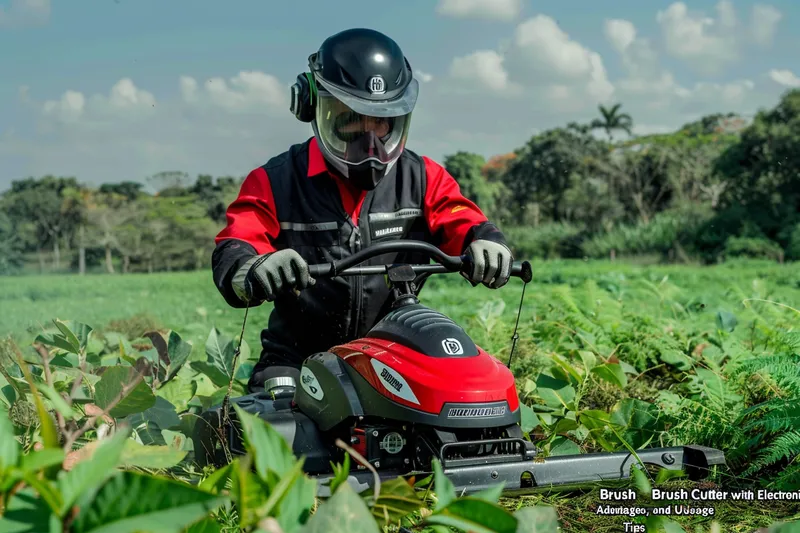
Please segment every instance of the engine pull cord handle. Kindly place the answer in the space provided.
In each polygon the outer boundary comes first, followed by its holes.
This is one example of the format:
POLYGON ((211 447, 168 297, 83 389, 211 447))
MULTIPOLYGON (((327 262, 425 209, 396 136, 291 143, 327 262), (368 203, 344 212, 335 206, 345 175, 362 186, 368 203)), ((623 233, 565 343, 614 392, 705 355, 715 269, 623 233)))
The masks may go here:
MULTIPOLYGON (((518 329, 522 309, 524 301, 525 291, 526 287, 530 280, 523 277, 523 284, 520 301, 518 308, 515 325, 511 339, 512 341, 507 367, 510 369, 512 360, 517 342, 519 338, 518 329)), ((529 278, 532 278, 532 265, 531 270, 529 278)))

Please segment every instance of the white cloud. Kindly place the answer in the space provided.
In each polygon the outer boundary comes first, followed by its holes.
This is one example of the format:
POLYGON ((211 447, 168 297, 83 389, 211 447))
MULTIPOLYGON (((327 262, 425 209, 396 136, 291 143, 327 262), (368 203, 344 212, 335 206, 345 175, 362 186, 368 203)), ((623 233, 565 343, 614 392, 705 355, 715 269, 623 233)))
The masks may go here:
MULTIPOLYGON (((505 95, 515 95, 531 100, 539 97, 554 104, 563 103, 570 98, 577 98, 582 102, 589 101, 590 105, 607 100, 613 95, 614 87, 609 81, 601 57, 570 37, 552 18, 544 15, 537 15, 523 22, 516 27, 509 46, 501 50, 481 50, 453 59, 450 69, 451 78, 468 84, 459 91, 470 90, 469 80, 475 82, 476 86, 486 88, 505 95)), ((576 107, 574 103, 569 106, 576 107)))
POLYGON ((785 87, 794 88, 800 88, 800 78, 791 71, 787 69, 774 69, 769 72, 770 78, 775 82, 785 87))
POLYGON ((618 52, 622 53, 629 48, 636 38, 636 30, 634 26, 630 21, 617 19, 611 19, 605 21, 605 35, 612 45, 618 52))
MULTIPOLYGON (((624 78, 615 82, 621 102, 628 112, 640 119, 642 126, 633 128, 638 133, 642 133, 643 129, 656 130, 659 119, 675 127, 678 120, 685 122, 708 113, 736 110, 750 112, 755 104, 761 102, 755 82, 746 78, 724 82, 712 82, 698 81, 687 86, 679 82, 672 73, 663 66, 657 52, 649 39, 638 36, 635 26, 628 20, 606 20, 605 25, 606 37, 619 54, 626 74, 624 78)), ((722 4, 720 18, 730 25, 735 18, 726 5, 722 4)))
POLYGON ((738 57, 737 45, 735 32, 736 20, 732 5, 728 0, 721 0, 717 5, 718 18, 716 20, 699 13, 690 13, 686 4, 682 2, 673 3, 664 11, 658 11, 657 20, 661 26, 666 48, 671 55, 688 61, 699 68, 715 72, 720 71, 722 67, 735 61, 738 57))
POLYGON ((256 71, 244 71, 227 81, 223 78, 217 77, 207 80, 201 89, 197 81, 193 78, 184 75, 180 80, 181 93, 185 101, 195 104, 215 106, 234 112, 251 112, 260 109, 265 111, 274 107, 288 106, 289 91, 275 76, 256 71))
POLYGON ((686 4, 682 2, 675 2, 663 11, 659 11, 656 18, 661 27, 662 34, 667 52, 674 57, 684 60, 699 72, 706 74, 718 74, 741 57, 742 49, 751 42, 763 48, 771 45, 779 22, 782 18, 782 13, 773 6, 762 4, 753 6, 748 27, 743 27, 738 20, 734 6, 730 0, 720 0, 716 6, 716 18, 710 17, 700 12, 690 12, 686 4))
POLYGON ((25 174, 38 175, 53 173, 78 176, 87 182, 138 180, 163 170, 179 168, 193 174, 209 172, 218 175, 229 174, 242 175, 312 134, 310 127, 294 119, 288 109, 288 86, 273 76, 260 72, 242 72, 230 79, 212 78, 201 83, 187 75, 176 79, 181 95, 176 99, 158 99, 150 92, 137 86, 133 80, 125 78, 115 83, 107 94, 86 94, 74 89, 64 92, 59 98, 42 101, 34 98, 31 90, 21 88, 20 99, 35 113, 38 129, 33 135, 7 134, 0 142, 0 153, 24 158, 27 162, 25 174))
POLYGON ((755 4, 752 10, 752 36, 755 43, 761 46, 768 46, 772 44, 779 23, 783 17, 782 13, 773 6, 761 4, 755 4))
POLYGON ((450 75, 457 80, 462 80, 467 82, 476 81, 484 87, 499 92, 505 91, 510 88, 508 74, 503 66, 504 58, 494 50, 480 50, 466 56, 457 57, 451 62, 450 75))
POLYGON ((491 19, 505 21, 510 21, 516 18, 520 14, 522 7, 522 0, 440 0, 437 7, 437 12, 442 15, 460 18, 470 18, 491 19))
MULTIPOLYGON (((440 160, 445 155, 463 149, 489 156, 519 148, 532 134, 573 121, 585 123, 598 116, 597 104, 623 103, 623 111, 632 115, 636 134, 669 131, 709 113, 732 111, 748 115, 760 107, 773 106, 785 87, 800 87, 800 79, 789 70, 774 70, 754 79, 715 79, 708 76, 679 77, 664 65, 652 36, 643 35, 632 22, 620 19, 606 20, 603 30, 615 53, 604 58, 546 15, 538 15, 518 23, 503 42, 493 49, 468 50, 454 58, 444 72, 414 71, 423 84, 409 139, 409 148, 440 160), (605 65, 617 60, 623 69, 621 75, 611 79, 605 65)), ((13 178, 51 173, 74 175, 88 182, 139 180, 162 170, 179 169, 194 174, 244 174, 313 134, 309 125, 295 120, 288 109, 288 81, 264 72, 246 71, 210 78, 175 74, 176 95, 157 93, 131 79, 121 79, 101 94, 91 94, 79 86, 63 87, 42 97, 46 87, 20 88, 21 109, 33 111, 37 131, 19 127, 0 132, 0 160, 13 162, 13 178)), ((700 39, 717 39, 720 25, 734 25, 736 16, 723 2, 713 28, 701 25, 700 39)), ((672 15, 681 15, 673 3, 672 15)))
POLYGON ((45 23, 49 20, 51 12, 50 0, 11 0, 10 4, 8 8, 0 7, 0 28, 5 27, 11 27, 35 25, 40 25, 45 23))

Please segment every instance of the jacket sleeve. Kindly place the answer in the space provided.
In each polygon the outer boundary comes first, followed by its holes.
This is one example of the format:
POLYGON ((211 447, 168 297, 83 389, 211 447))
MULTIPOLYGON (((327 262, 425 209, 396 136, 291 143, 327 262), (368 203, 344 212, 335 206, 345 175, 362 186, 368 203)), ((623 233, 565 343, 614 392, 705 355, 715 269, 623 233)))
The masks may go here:
MULTIPOLYGON (((245 178, 237 198, 226 210, 227 225, 215 238, 216 246, 212 256, 212 268, 214 283, 228 304, 235 308, 242 308, 246 306, 242 290, 244 274, 257 257, 277 251, 273 243, 280 230, 272 191, 267 173, 262 167, 254 170, 245 178)), ((251 306, 258 303, 250 302, 251 306)))
POLYGON ((438 240, 440 249, 449 255, 461 255, 474 240, 489 240, 508 247, 504 236, 497 226, 490 222, 477 205, 462 195, 458 184, 445 168, 427 157, 423 157, 426 166, 427 184, 425 199, 425 212, 429 228, 434 237, 438 240))

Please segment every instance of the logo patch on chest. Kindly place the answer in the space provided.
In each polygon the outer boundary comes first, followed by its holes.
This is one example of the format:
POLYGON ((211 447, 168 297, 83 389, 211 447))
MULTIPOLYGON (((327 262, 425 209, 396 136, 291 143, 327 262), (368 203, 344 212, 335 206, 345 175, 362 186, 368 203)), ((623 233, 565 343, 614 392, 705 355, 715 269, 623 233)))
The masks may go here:
POLYGON ((379 237, 393 234, 402 233, 405 229, 401 226, 390 227, 381 229, 377 229, 374 233, 375 238, 379 237))

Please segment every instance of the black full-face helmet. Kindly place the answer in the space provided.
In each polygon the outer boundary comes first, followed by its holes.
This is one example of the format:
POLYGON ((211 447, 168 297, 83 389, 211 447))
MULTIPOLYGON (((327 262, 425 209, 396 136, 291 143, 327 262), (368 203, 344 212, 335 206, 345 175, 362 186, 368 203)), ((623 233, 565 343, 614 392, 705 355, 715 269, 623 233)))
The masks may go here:
POLYGON ((331 169, 363 189, 373 189, 384 176, 391 172, 404 149, 409 131, 411 115, 418 97, 419 83, 413 76, 411 67, 397 43, 382 33, 367 29, 352 29, 335 34, 324 41, 318 51, 309 57, 310 73, 298 76, 298 81, 292 88, 292 110, 299 119, 311 123, 319 146, 331 169))

